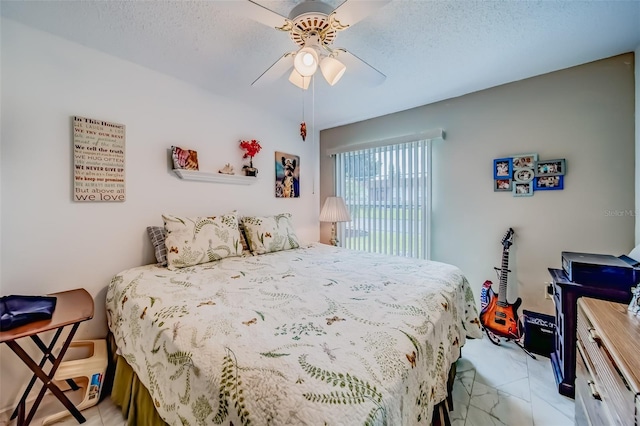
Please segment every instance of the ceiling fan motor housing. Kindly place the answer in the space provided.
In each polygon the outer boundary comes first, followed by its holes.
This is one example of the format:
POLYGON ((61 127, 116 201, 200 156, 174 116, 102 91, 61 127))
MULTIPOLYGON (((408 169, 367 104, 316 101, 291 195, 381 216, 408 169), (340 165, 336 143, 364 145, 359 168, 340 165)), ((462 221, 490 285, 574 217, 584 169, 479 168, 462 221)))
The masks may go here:
POLYGON ((303 47, 308 43, 308 39, 317 35, 322 46, 328 46, 332 44, 335 38, 337 33, 341 28, 334 25, 334 20, 331 16, 333 12, 333 8, 329 5, 320 1, 304 1, 293 8, 289 16, 289 20, 293 22, 293 27, 290 31, 290 38, 299 46, 303 47))

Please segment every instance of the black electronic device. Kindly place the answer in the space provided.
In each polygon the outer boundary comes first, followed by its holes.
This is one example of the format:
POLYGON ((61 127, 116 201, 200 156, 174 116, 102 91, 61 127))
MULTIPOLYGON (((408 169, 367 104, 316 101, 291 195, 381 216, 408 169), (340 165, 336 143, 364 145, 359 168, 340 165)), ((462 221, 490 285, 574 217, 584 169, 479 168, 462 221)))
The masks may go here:
POLYGON ((639 268, 640 266, 640 262, 637 260, 630 257, 626 255, 622 255, 618 257, 618 258, 622 260, 631 266, 635 268, 639 268))
POLYGON ((570 252, 562 252, 562 267, 569 281, 585 285, 599 286, 616 288, 628 290, 640 281, 640 271, 624 260, 613 255, 570 252))
POLYGON ((554 349, 555 325, 555 316, 526 310, 523 310, 524 320, 524 348, 532 352, 549 358, 554 349))

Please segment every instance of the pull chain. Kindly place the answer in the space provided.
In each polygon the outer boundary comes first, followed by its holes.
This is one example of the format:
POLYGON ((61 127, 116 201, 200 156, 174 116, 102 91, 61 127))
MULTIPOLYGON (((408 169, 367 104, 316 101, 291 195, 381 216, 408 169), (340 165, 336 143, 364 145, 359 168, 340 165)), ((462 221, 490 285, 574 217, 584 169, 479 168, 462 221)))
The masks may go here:
MULTIPOLYGON (((300 125, 300 134, 303 141, 307 140, 306 139, 307 133, 307 129, 305 121, 305 100, 304 95, 305 89, 302 89, 302 121, 300 125)), ((304 76, 303 79, 305 78, 304 76)))
MULTIPOLYGON (((312 116, 311 128, 312 132, 312 148, 314 152, 319 152, 316 145, 315 130, 315 79, 313 79, 311 83, 312 83, 312 106, 311 104, 312 112, 311 110, 312 116)), ((316 170, 314 170, 312 181, 312 193, 315 194, 316 192, 316 170)), ((319 160, 315 164, 319 169, 319 160)))

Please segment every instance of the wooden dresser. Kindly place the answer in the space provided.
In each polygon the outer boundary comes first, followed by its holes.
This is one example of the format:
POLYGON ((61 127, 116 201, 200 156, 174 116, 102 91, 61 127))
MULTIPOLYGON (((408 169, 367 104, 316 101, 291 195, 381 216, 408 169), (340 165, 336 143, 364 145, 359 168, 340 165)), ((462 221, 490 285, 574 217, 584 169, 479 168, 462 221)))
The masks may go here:
POLYGON ((553 299, 556 319, 554 351, 550 354, 551 362, 559 394, 573 398, 575 393, 575 388, 574 384, 576 371, 576 331, 577 303, 580 298, 586 297, 628 304, 631 299, 631 292, 603 286, 586 285, 569 281, 563 270, 549 268, 553 285, 553 299))
POLYGON ((577 425, 619 425, 623 426, 640 425, 640 319, 627 311, 628 305, 584 297, 578 301, 577 329, 577 356, 575 390, 575 421, 577 425))

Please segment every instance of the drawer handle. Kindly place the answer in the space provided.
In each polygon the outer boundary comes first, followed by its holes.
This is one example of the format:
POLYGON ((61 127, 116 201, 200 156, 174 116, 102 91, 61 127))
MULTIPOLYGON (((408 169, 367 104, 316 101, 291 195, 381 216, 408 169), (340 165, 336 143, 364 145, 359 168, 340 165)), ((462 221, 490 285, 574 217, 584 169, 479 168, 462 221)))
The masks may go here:
POLYGON ((600 338, 597 333, 595 329, 591 328, 589 328, 588 331, 589 336, 588 337, 589 341, 592 342, 600 343, 600 338))
POLYGON ((594 382, 590 380, 587 383, 588 387, 589 386, 592 397, 597 400, 602 400, 602 399, 598 391, 594 382))

